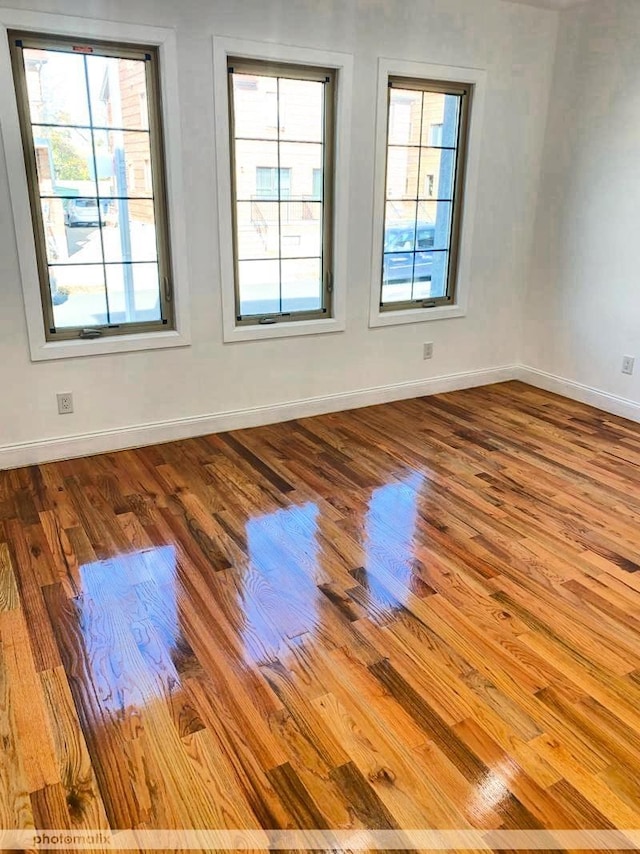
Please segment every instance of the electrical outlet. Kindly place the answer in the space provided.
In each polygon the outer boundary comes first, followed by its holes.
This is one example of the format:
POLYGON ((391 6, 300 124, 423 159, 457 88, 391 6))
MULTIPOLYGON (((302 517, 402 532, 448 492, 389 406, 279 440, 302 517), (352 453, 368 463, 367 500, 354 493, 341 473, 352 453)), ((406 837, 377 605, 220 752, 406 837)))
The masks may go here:
POLYGON ((62 415, 66 414, 70 414, 74 412, 73 403, 73 396, 71 392, 66 393, 61 393, 57 394, 58 413, 62 415))
POLYGON ((635 361, 634 357, 628 356, 623 357, 622 369, 622 373, 629 375, 632 375, 634 371, 634 365, 635 361))
POLYGON ((424 343, 423 348, 423 359, 426 360, 433 358, 433 346, 434 346, 432 342, 427 342, 429 343, 424 343))

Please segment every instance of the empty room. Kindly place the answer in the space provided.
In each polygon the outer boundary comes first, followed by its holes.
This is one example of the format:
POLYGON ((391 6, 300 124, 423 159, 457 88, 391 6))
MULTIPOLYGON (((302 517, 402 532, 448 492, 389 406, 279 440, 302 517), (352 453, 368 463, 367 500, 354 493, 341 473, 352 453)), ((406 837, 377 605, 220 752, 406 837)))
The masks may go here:
POLYGON ((640 360, 640 50, 639 0, 0 0, 0 432, 0 851, 619 851, 640 847, 640 360))

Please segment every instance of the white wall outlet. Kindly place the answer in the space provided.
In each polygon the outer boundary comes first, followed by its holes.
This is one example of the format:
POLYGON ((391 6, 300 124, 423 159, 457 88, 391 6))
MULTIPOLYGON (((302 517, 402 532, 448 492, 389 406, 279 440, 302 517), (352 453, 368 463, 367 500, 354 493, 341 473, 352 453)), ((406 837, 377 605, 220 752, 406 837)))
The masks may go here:
POLYGON ((71 392, 66 393, 61 393, 57 394, 58 413, 62 415, 66 414, 70 414, 74 412, 73 403, 73 396, 71 392))
POLYGON ((434 346, 432 342, 427 342, 429 343, 424 343, 423 348, 423 359, 426 360, 433 358, 433 348, 434 346))
POLYGON ((632 375, 634 371, 635 358, 630 356, 624 356, 622 364, 622 373, 632 375))

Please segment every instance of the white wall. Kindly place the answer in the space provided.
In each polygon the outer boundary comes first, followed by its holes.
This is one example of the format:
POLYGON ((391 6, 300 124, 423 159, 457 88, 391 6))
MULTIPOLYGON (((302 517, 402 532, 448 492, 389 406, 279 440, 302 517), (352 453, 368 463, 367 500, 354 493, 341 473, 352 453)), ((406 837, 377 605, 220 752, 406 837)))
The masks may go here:
MULTIPOLYGON (((38 0, 28 0, 30 9, 177 28, 182 118, 193 343, 190 348, 98 356, 43 363, 30 363, 4 159, 0 156, 0 384, 6 402, 0 412, 0 465, 55 456, 54 450, 1 455, 7 446, 173 419, 186 418, 508 365, 517 362, 522 330, 522 299, 530 248, 558 14, 495 0, 272 0, 38 0), (346 333, 223 345, 217 237, 211 34, 278 41, 354 53, 355 67, 350 179, 349 274, 346 333), (471 304, 466 318, 370 330, 368 322, 377 56, 487 68, 488 76, 484 132, 475 223, 471 304), (73 391, 76 411, 72 416, 57 416, 55 392, 73 391), (435 342, 434 360, 422 361, 422 342, 435 342)), ((620 204, 619 191, 607 196, 604 205, 620 204)), ((600 257, 599 269, 610 269, 609 259, 600 257)))
POLYGON ((525 328, 523 362, 533 368, 603 392, 599 395, 580 388, 538 377, 541 383, 640 420, 640 314, 640 50, 640 4, 635 0, 599 0, 560 14, 557 56, 553 82, 528 293, 525 303, 525 328), (637 362, 634 377, 621 374, 622 355, 635 355, 637 362), (629 406, 606 395, 632 401, 629 406))

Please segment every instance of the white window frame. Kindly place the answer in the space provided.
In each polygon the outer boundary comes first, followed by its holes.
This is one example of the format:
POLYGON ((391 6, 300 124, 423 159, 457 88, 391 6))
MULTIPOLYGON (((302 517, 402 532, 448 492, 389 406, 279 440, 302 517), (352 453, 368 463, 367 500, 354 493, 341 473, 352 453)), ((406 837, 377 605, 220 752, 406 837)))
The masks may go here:
POLYGON ((430 64, 399 59, 379 58, 374 179, 374 202, 372 244, 372 272, 369 327, 379 327, 463 317, 467 312, 472 275, 471 256, 477 192, 486 82, 486 71, 482 69, 430 64), (457 274, 455 288, 455 302, 451 305, 390 311, 380 311, 384 221, 387 143, 388 82, 390 77, 397 77, 454 82, 474 85, 469 126, 463 199, 464 206, 460 231, 457 274))
POLYGON ((190 332, 187 251, 181 157, 182 150, 178 87, 178 70, 175 32, 171 29, 111 22, 72 16, 0 8, 0 77, 5 83, 0 89, 0 115, 9 182, 31 359, 37 361, 190 345, 190 332), (176 329, 145 333, 140 332, 89 340, 83 339, 52 342, 46 340, 35 244, 21 134, 16 101, 7 30, 31 31, 36 33, 157 46, 159 51, 165 157, 165 168, 171 249, 176 329))
POLYGON ((344 331, 345 327, 348 239, 349 160, 353 58, 350 54, 287 45, 221 37, 213 38, 219 238, 221 287, 224 343, 230 342, 344 331), (337 98, 335 118, 335 180, 333 236, 333 271, 334 275, 333 314, 331 318, 301 320, 265 325, 255 324, 240 326, 236 325, 234 274, 231 171, 230 163, 229 109, 227 60, 229 56, 251 59, 336 69, 337 73, 337 98))

